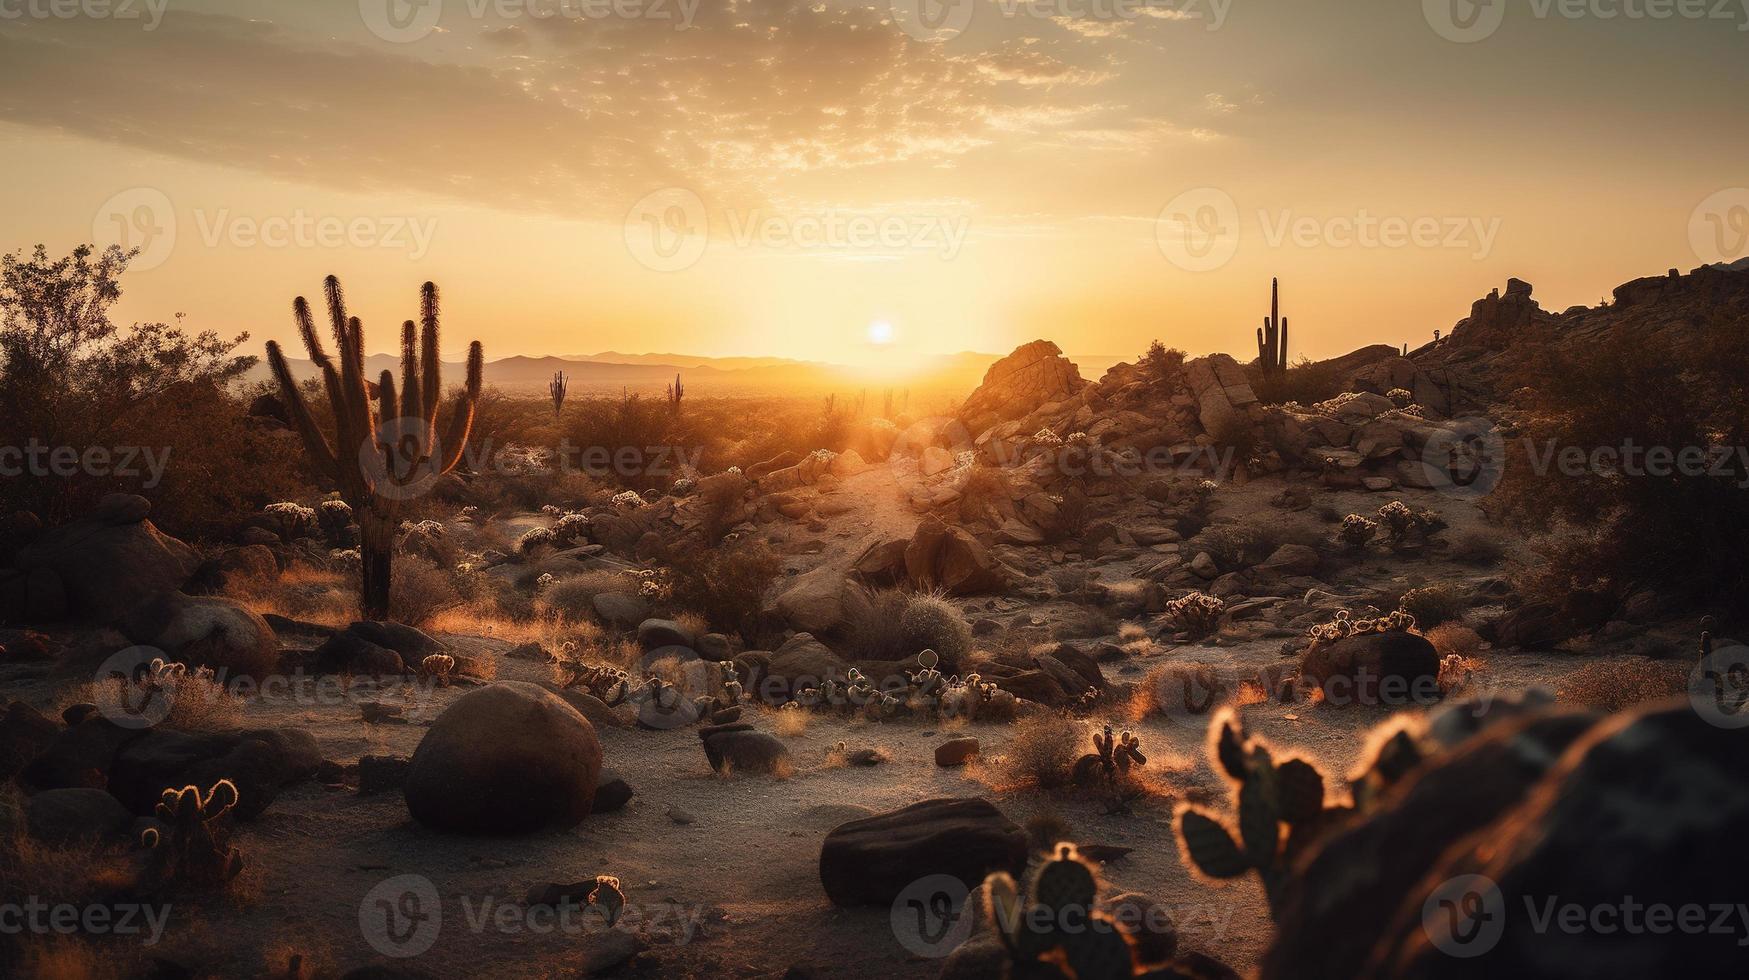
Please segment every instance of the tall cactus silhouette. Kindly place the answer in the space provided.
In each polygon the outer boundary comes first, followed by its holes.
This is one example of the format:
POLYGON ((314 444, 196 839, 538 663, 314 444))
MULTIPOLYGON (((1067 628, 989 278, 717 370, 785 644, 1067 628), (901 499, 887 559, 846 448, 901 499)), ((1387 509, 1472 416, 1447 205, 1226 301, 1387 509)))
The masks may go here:
POLYGON ((553 380, 549 383, 549 391, 554 408, 556 418, 562 414, 562 407, 566 397, 567 389, 567 380, 563 371, 555 373, 553 380))
POLYGON ((1285 371, 1288 363, 1288 326, 1286 318, 1279 315, 1278 279, 1272 279, 1271 313, 1257 331, 1257 338, 1260 366, 1265 374, 1279 374, 1285 371))
POLYGON ((266 343, 269 363, 296 428, 319 472, 336 485, 359 525, 362 566, 361 612, 369 620, 386 620, 390 614, 391 564, 399 515, 407 501, 426 493, 460 462, 470 432, 481 387, 484 351, 477 340, 470 347, 465 391, 451 409, 440 438, 441 368, 438 357, 439 313, 437 286, 427 281, 421 289, 421 325, 405 320, 402 330, 402 381, 398 396, 392 371, 383 370, 373 395, 365 376, 363 327, 358 317, 348 317, 339 279, 329 275, 323 285, 339 362, 330 358, 317 333, 308 302, 301 296, 294 301, 294 316, 311 360, 319 370, 334 417, 335 441, 332 445, 313 417, 278 343, 266 343))
POLYGON ((675 414, 679 414, 685 393, 684 387, 680 373, 677 372, 673 383, 668 386, 667 393, 670 411, 675 414))

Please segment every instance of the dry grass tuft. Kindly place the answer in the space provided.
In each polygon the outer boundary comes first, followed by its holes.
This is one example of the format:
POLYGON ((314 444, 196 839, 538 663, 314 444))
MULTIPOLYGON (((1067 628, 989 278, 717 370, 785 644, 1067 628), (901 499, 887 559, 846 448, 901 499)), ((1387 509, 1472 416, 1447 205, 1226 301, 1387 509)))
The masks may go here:
POLYGON ((1616 712, 1641 704, 1686 692, 1690 671, 1683 663, 1636 659, 1624 662, 1588 664, 1563 681, 1556 695, 1559 701, 1588 707, 1608 712, 1616 712))
POLYGON ((780 737, 793 738, 805 735, 809 727, 811 716, 807 711, 799 708, 778 708, 775 713, 774 729, 780 737))
POLYGON ((1082 724, 1057 713, 1045 713, 1026 718, 1014 726, 1012 736, 1001 752, 992 759, 986 770, 995 780, 995 787, 1002 791, 1029 788, 1055 790, 1067 784, 1074 762, 1091 749, 1087 730, 1082 724))
POLYGON ((1487 644, 1475 630, 1461 624, 1449 623, 1427 631, 1425 637, 1443 657, 1455 655, 1467 658, 1475 658, 1482 651, 1488 648, 1487 644))

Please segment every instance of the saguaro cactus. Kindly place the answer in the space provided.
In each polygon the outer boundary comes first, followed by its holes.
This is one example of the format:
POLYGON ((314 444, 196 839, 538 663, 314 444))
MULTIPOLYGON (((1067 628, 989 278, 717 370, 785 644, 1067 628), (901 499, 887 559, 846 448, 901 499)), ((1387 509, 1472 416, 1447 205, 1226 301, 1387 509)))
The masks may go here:
POLYGON ((681 376, 677 371, 674 381, 667 389, 668 400, 670 411, 675 414, 679 413, 685 392, 681 376))
POLYGON ((405 502, 426 492, 460 462, 471 428, 481 385, 484 351, 477 340, 470 347, 465 392, 452 408, 441 434, 437 422, 442 394, 438 349, 439 315, 437 287, 428 281, 422 288, 421 329, 408 319, 402 329, 402 382, 398 398, 392 371, 383 371, 373 397, 365 378, 363 329, 358 317, 348 317, 339 280, 331 275, 323 283, 339 363, 330 358, 318 336, 308 302, 301 296, 294 301, 294 315, 311 361, 319 368, 335 421, 335 441, 332 445, 315 421, 277 342, 266 344, 269 362, 295 426, 319 471, 335 484, 359 525, 362 566, 361 611, 368 620, 388 619, 393 546, 399 515, 405 502))
POLYGON ((553 380, 549 383, 549 392, 554 406, 556 419, 562 412, 562 406, 565 400, 567 391, 567 380, 563 371, 555 373, 553 380))
POLYGON ((1286 318, 1279 315, 1278 279, 1272 279, 1271 313, 1257 331, 1257 338, 1260 366, 1265 374, 1279 374, 1285 371, 1288 363, 1288 326, 1286 318))

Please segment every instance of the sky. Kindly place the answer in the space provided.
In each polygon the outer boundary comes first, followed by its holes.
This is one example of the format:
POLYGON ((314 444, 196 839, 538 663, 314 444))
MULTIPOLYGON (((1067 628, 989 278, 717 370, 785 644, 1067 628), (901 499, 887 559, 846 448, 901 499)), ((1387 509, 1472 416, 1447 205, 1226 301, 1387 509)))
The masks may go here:
POLYGON ((1623 280, 1743 256, 1749 243, 1748 0, 1048 0, 814 0, 0 0, 0 249, 119 243, 140 249, 118 315, 295 343, 289 303, 339 274, 376 350, 387 350, 425 279, 443 287, 447 357, 482 339, 489 357, 616 350, 783 356, 853 363, 972 350, 1000 353, 1042 336, 1072 353, 1133 356, 1155 338, 1186 350, 1256 356, 1253 334, 1279 276, 1293 356, 1330 357, 1369 343, 1421 344, 1512 275, 1532 281, 1546 309, 1596 303, 1623 280))

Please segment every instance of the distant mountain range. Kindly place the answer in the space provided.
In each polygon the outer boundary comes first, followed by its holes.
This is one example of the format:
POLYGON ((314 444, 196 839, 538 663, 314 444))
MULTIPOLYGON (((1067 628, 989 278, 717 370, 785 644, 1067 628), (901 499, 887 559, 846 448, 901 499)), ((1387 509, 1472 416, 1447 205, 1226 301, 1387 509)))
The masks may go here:
MULTIPOLYGON (((540 357, 514 356, 486 362, 484 383, 515 393, 544 392, 556 372, 565 372, 570 392, 579 394, 611 391, 660 392, 679 374, 690 393, 717 395, 796 393, 850 393, 867 390, 876 398, 885 388, 908 389, 915 395, 962 397, 976 387, 991 364, 1005 355, 967 352, 933 358, 901 378, 885 379, 846 365, 771 357, 714 357, 678 354, 602 354, 540 357)), ((1084 377, 1095 380, 1121 358, 1108 356, 1072 357, 1084 377)), ((397 356, 381 354, 366 356, 367 376, 374 378, 384 370, 399 372, 397 356)), ((294 359, 290 362, 294 375, 301 379, 316 377, 318 372, 308 360, 294 359)), ((444 375, 447 383, 459 381, 464 369, 460 362, 445 362, 444 375)), ((264 381, 269 374, 264 364, 257 367, 253 376, 264 381)))

